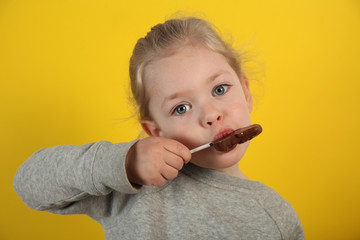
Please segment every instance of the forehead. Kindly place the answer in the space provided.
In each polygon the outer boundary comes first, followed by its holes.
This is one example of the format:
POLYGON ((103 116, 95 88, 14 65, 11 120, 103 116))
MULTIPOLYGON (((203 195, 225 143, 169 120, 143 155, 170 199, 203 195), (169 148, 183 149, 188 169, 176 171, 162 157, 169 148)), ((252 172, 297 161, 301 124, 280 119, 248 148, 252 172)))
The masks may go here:
POLYGON ((228 63, 225 57, 220 54, 198 45, 199 46, 186 46, 181 48, 176 52, 170 56, 164 57, 151 62, 145 69, 144 74, 144 86, 148 96, 150 99, 155 96, 173 94, 174 92, 183 90, 189 88, 193 89, 198 87, 202 84, 206 84, 206 82, 210 77, 222 72, 227 72, 235 75, 235 73, 228 63))

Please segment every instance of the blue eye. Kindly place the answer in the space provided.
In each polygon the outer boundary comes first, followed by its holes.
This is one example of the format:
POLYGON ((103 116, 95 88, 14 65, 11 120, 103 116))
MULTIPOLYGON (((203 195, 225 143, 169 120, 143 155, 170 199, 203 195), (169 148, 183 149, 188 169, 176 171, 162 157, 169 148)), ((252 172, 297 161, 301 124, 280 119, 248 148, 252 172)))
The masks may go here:
POLYGON ((173 114, 180 115, 181 115, 188 111, 188 109, 189 111, 191 107, 187 104, 181 104, 177 106, 176 106, 174 110, 173 109, 173 114))
POLYGON ((228 85, 224 84, 218 86, 214 89, 213 94, 216 96, 223 95, 226 91, 227 93, 228 87, 228 85))

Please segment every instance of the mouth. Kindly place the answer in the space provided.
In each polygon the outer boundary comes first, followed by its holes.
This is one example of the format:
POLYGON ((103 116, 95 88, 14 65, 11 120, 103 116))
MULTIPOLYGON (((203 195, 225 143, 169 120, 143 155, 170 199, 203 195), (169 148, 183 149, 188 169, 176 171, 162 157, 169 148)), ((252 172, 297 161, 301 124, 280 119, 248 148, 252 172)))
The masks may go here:
POLYGON ((231 145, 228 150, 224 151, 221 152, 225 153, 229 152, 236 148, 237 144, 233 144, 235 145, 231 145))
POLYGON ((213 140, 214 141, 218 140, 219 139, 223 138, 229 135, 233 132, 234 132, 234 130, 230 128, 226 129, 225 129, 221 131, 217 134, 216 135, 213 140))
MULTIPOLYGON (((228 129, 225 129, 221 131, 214 137, 214 141, 218 140, 219 139, 224 138, 234 132, 234 130, 230 128, 226 128, 228 129)), ((226 153, 231 151, 236 148, 237 144, 235 144, 227 148, 227 150, 221 151, 217 150, 217 152, 219 152, 226 153)))

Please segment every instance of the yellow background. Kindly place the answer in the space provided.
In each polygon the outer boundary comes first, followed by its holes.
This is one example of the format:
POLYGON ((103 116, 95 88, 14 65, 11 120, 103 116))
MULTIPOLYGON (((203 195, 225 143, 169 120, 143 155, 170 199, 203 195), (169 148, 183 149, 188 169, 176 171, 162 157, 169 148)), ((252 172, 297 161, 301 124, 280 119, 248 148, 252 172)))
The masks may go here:
POLYGON ((259 0, 255 1, 235 0, 210 1, 206 0, 146 1, 71 0, 18 1, 0 0, 0 96, 1 170, 0 177, 1 201, 0 240, 29 239, 105 239, 101 226, 85 216, 60 216, 28 209, 13 190, 12 181, 17 168, 34 152, 40 148, 63 144, 82 144, 106 139, 113 142, 128 141, 136 137, 139 129, 135 120, 123 121, 131 112, 127 104, 128 88, 128 60, 136 40, 145 35, 149 28, 179 10, 203 16, 217 25, 228 39, 231 32, 236 46, 248 52, 246 68, 250 77, 256 79, 251 84, 254 91, 255 107, 252 114, 253 122, 263 125, 264 133, 254 140, 240 166, 249 178, 264 182, 292 203, 302 221, 307 239, 360 239, 360 159, 359 155, 360 51, 360 0, 299 0, 277 1, 259 0))

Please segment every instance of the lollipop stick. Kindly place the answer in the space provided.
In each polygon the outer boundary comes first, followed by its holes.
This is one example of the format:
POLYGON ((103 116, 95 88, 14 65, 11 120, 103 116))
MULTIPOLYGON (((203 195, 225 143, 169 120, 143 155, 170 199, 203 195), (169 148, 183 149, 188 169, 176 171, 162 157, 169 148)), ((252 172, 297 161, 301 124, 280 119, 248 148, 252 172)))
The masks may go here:
POLYGON ((189 151, 192 153, 194 153, 209 147, 211 146, 210 143, 208 143, 203 145, 202 145, 191 150, 189 151))

